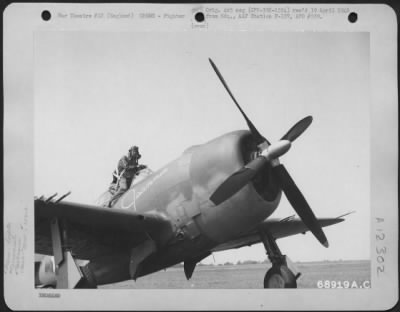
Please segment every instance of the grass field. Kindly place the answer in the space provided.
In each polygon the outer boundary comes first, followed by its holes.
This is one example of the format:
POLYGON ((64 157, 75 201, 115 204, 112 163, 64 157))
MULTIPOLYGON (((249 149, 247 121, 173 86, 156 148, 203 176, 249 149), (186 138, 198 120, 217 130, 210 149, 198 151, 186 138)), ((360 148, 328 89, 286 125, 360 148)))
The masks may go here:
MULTIPOLYGON (((270 264, 245 264, 239 265, 197 266, 191 279, 187 281, 184 274, 183 267, 175 267, 140 278, 136 282, 132 280, 100 286, 100 288, 131 289, 137 288, 144 289, 178 289, 183 288, 206 289, 214 288, 221 289, 258 289, 263 288, 263 281, 265 273, 269 268, 270 264)), ((298 280, 298 288, 318 288, 318 281, 329 281, 332 288, 332 282, 341 283, 342 287, 345 282, 348 282, 354 286, 356 282, 359 287, 364 281, 370 281, 370 261, 366 260, 360 261, 311 262, 303 263, 296 263, 297 268, 302 274, 298 280)))

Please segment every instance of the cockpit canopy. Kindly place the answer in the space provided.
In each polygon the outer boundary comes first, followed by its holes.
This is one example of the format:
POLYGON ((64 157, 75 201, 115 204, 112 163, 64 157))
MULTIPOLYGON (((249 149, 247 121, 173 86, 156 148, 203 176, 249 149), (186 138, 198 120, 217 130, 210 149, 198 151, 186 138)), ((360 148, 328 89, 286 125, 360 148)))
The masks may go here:
POLYGON ((134 187, 136 184, 146 178, 154 172, 149 168, 147 167, 138 172, 138 173, 135 177, 130 186, 130 188, 134 187))
MULTIPOLYGON (((147 167, 138 172, 138 173, 135 177, 130 186, 130 188, 134 187, 135 185, 146 178, 154 172, 149 168, 147 167)), ((109 187, 109 189, 99 196, 99 197, 95 202, 96 205, 103 206, 108 206, 108 204, 113 195, 109 187)))

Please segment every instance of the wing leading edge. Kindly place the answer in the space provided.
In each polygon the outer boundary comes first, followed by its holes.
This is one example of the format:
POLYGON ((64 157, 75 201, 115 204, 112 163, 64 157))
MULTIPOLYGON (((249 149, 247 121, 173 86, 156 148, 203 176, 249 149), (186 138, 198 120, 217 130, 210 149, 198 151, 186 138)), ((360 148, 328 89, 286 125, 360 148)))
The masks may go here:
POLYGON ((169 223, 167 218, 159 214, 143 213, 139 213, 126 209, 108 208, 91 205, 80 204, 69 202, 58 202, 60 203, 49 202, 39 199, 35 199, 35 218, 46 218, 50 219, 56 217, 64 218, 72 222, 90 226, 91 227, 97 227, 114 228, 128 232, 140 232, 145 231, 149 232, 157 229, 161 226, 165 225, 169 223))
POLYGON ((68 230, 68 244, 79 258, 91 258, 97 256, 101 253, 106 253, 111 249, 124 249, 139 243, 144 240, 150 235, 156 237, 162 233, 170 230, 171 224, 168 218, 158 213, 138 213, 134 211, 68 202, 58 202, 48 201, 41 199, 35 199, 34 203, 35 213, 35 252, 43 254, 52 254, 52 249, 50 225, 50 221, 54 218, 58 218, 62 219, 68 230))
MULTIPOLYGON (((294 235, 307 232, 309 230, 306 226, 301 220, 292 218, 286 218, 284 219, 267 219, 262 222, 259 226, 259 230, 266 230, 276 239, 294 235)), ((226 243, 219 245, 212 250, 213 252, 220 251, 248 246, 261 242, 260 235, 258 234, 258 230, 254 230, 242 235, 226 243)), ((317 220, 321 227, 325 227, 339 223, 345 220, 342 216, 335 218, 321 218, 317 220)))

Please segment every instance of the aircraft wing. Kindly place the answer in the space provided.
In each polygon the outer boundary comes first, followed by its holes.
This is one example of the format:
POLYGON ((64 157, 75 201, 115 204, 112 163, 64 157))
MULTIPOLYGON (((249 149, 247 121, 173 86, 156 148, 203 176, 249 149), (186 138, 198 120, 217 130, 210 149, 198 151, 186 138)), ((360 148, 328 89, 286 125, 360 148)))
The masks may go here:
MULTIPOLYGON (((262 230, 266 230, 276 239, 302 233, 303 234, 309 230, 305 225, 300 219, 296 219, 292 217, 290 217, 283 219, 267 219, 262 222, 258 227, 262 230)), ((261 240, 257 230, 253 230, 245 234, 243 234, 232 240, 225 243, 219 245, 212 250, 213 252, 220 251, 248 246, 261 242, 261 240)), ((346 220, 341 216, 336 218, 322 218, 318 219, 319 224, 324 227, 338 223, 346 220)))
POLYGON ((51 227, 51 220, 57 217, 67 232, 67 244, 78 258, 85 259, 89 259, 106 253, 113 249, 123 250, 141 242, 148 237, 156 237, 170 230, 171 224, 165 216, 155 213, 139 213, 126 209, 108 208, 62 201, 57 203, 53 201, 47 201, 43 199, 35 199, 34 203, 35 213, 35 253, 52 255, 51 227))

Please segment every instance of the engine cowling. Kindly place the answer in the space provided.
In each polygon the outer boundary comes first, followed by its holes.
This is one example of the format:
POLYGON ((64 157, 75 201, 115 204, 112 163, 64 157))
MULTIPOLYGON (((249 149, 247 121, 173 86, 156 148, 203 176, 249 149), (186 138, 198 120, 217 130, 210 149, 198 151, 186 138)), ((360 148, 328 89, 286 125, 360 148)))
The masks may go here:
POLYGON ((191 148, 186 152, 191 154, 190 169, 190 176, 193 192, 200 201, 198 203, 201 213, 196 219, 198 226, 213 240, 221 242, 234 236, 241 232, 249 230, 266 218, 276 209, 281 197, 281 190, 277 187, 270 172, 271 168, 267 166, 249 183, 230 198, 217 206, 209 200, 212 193, 231 175, 257 156, 257 146, 250 132, 244 130, 231 132, 204 144, 191 148))

